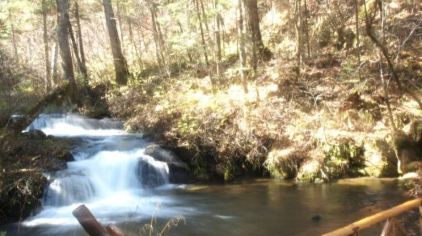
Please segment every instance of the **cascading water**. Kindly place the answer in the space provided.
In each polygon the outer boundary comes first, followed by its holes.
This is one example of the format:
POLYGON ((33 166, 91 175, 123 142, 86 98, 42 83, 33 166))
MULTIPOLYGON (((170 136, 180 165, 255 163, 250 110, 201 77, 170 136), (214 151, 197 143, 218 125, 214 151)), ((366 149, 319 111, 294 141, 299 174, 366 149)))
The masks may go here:
POLYGON ((151 187, 155 187, 167 184, 169 177, 169 169, 166 163, 158 161, 144 153, 146 142, 137 134, 128 134, 123 131, 121 122, 113 120, 98 120, 85 118, 74 114, 67 114, 47 115, 43 114, 28 127, 27 131, 36 129, 42 131, 48 135, 73 138, 77 144, 73 152, 74 161, 68 163, 68 168, 48 175, 50 183, 46 190, 42 211, 25 222, 25 226, 54 225, 76 225, 77 221, 73 217, 71 213, 74 208, 81 204, 86 204, 102 223, 147 217, 151 217, 152 212, 156 212, 156 215, 171 216, 180 213, 180 209, 168 207, 162 207, 157 212, 157 206, 169 203, 170 199, 158 196, 150 191, 151 187))

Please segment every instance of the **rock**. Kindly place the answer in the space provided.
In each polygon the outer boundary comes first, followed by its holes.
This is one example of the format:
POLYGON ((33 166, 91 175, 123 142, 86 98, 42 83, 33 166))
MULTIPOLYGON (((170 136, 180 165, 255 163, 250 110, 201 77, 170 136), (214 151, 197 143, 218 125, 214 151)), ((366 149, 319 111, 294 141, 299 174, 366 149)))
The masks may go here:
POLYGON ((150 156, 159 161, 167 163, 169 168, 169 181, 172 183, 185 183, 189 182, 190 177, 189 170, 188 166, 177 157, 173 152, 166 150, 155 144, 150 144, 145 150, 145 154, 150 156))
POLYGON ((166 176, 167 178, 166 173, 160 173, 160 171, 154 166, 148 162, 144 161, 139 161, 138 165, 137 174, 139 180, 143 187, 148 187, 152 188, 157 187, 161 185, 166 184, 167 181, 166 176))
POLYGON ((422 146, 411 134, 407 134, 403 132, 398 132, 394 137, 394 145, 399 159, 398 166, 399 172, 406 173, 413 170, 411 163, 416 162, 422 161, 422 146))
POLYGON ((365 141, 364 147, 365 153, 364 152, 365 165, 364 169, 367 175, 375 177, 398 177, 397 164, 397 159, 395 155, 394 151, 390 144, 387 141, 380 139, 377 140, 369 140, 365 141))
POLYGON ((301 181, 316 182, 317 182, 320 176, 321 165, 319 161, 314 159, 312 159, 304 162, 300 168, 297 176, 297 180, 301 181))
POLYGON ((28 132, 24 133, 28 138, 33 139, 46 139, 47 137, 47 136, 44 132, 40 130, 35 129, 33 130, 29 130, 28 132))
POLYGON ((24 219, 39 208, 47 180, 42 173, 64 169, 67 161, 73 160, 71 153, 71 143, 66 140, 47 138, 40 138, 44 136, 38 131, 31 135, 37 134, 35 139, 26 134, 9 134, 0 138, 0 220, 0 224, 11 222, 24 219))
POLYGON ((264 165, 273 177, 281 177, 287 179, 291 179, 296 177, 301 164, 306 157, 306 153, 293 147, 289 147, 283 149, 275 148, 269 152, 268 157, 264 164, 264 165))
POLYGON ((21 172, 9 173, 1 176, 0 187, 0 202, 1 208, 0 221, 0 225, 23 219, 29 216, 33 211, 41 206, 41 199, 43 195, 44 187, 48 180, 39 172, 31 172, 21 172))
POLYGON ((313 216, 312 215, 311 220, 314 222, 320 222, 322 220, 322 216, 318 214, 317 214, 313 216))
POLYGON ((365 175, 364 167, 365 167, 364 153, 364 149, 363 144, 358 144, 352 139, 346 138, 336 140, 332 140, 331 142, 323 144, 324 156, 323 164, 321 169, 324 176, 321 176, 326 180, 331 180, 349 177, 357 177, 365 175))

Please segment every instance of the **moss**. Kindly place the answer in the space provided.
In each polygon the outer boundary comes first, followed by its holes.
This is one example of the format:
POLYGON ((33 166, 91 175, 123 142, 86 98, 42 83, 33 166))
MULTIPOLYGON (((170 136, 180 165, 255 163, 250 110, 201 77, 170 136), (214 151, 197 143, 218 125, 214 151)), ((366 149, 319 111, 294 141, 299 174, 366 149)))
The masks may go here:
POLYGON ((353 140, 349 139, 342 139, 344 140, 339 140, 339 142, 335 144, 324 144, 323 147, 325 157, 323 163, 322 169, 327 180, 337 179, 347 177, 356 177, 365 175, 364 169, 365 165, 365 161, 363 157, 364 151, 363 145, 356 144, 353 140))
POLYGON ((292 179, 296 177, 299 171, 302 161, 307 158, 306 154, 294 148, 287 148, 285 149, 275 149, 270 152, 266 161, 264 165, 266 169, 267 169, 271 176, 281 178, 288 179, 292 179))
POLYGON ((300 168, 297 176, 297 180, 301 181, 312 182, 318 182, 318 181, 321 177, 321 164, 316 160, 308 160, 310 161, 305 161, 301 167, 300 168))

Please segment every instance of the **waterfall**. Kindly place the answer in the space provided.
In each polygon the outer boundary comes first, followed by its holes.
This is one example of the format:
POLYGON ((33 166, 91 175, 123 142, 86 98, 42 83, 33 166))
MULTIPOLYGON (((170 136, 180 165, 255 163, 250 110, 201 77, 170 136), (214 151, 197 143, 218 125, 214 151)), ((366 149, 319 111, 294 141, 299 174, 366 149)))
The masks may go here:
MULTIPOLYGON (((112 222, 123 217, 130 218, 143 217, 151 217, 151 212, 156 211, 157 206, 170 202, 170 200, 151 193, 151 189, 168 184, 169 180, 169 169, 167 163, 158 161, 144 153, 146 143, 139 135, 126 133, 122 128, 122 122, 110 119, 97 120, 85 118, 74 114, 41 114, 25 131, 40 130, 49 135, 61 137, 70 137, 77 140, 73 153, 75 161, 69 162, 66 169, 53 173, 46 173, 50 183, 46 189, 41 212, 23 223, 28 226, 51 224, 69 225, 78 224, 70 212, 79 204, 86 204, 101 221, 112 222)), ((171 214, 171 209, 160 209, 161 214, 171 214)))

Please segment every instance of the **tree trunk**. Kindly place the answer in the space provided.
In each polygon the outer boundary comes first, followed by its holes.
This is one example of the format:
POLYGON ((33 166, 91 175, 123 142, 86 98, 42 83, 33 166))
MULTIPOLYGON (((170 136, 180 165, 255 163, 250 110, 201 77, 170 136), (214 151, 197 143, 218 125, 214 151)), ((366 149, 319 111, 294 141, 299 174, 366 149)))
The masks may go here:
POLYGON ((239 48, 240 54, 239 52, 240 66, 241 64, 240 72, 242 84, 244 91, 245 95, 246 94, 248 93, 248 89, 246 75, 246 56, 245 45, 244 24, 244 8, 242 0, 238 0, 238 16, 239 14, 238 21, 238 30, 239 48))
POLYGON ((361 81, 361 75, 360 71, 361 59, 360 44, 360 40, 359 23, 359 0, 355 0, 354 2, 355 6, 355 22, 356 40, 356 51, 358 59, 358 76, 361 81))
POLYGON ((80 16, 79 5, 77 1, 75 3, 75 15, 77 27, 77 32, 79 44, 79 51, 81 62, 81 67, 84 72, 85 79, 88 79, 88 76, 86 64, 86 60, 83 42, 81 25, 80 20, 80 16))
POLYGON ((50 89, 52 85, 51 80, 51 67, 49 51, 48 33, 47 26, 47 11, 46 0, 42 0, 42 7, 43 27, 43 39, 44 43, 45 63, 46 74, 45 81, 45 92, 47 93, 50 89))
POLYGON ((120 3, 123 1, 116 1, 116 11, 118 27, 120 34, 120 39, 122 47, 122 52, 125 53, 125 45, 124 41, 123 28, 122 23, 123 25, 121 13, 121 8, 120 3))
POLYGON ((309 13, 307 5, 307 0, 304 0, 304 25, 304 31, 306 40, 307 52, 307 59, 309 59, 311 55, 310 43, 309 34, 309 13))
POLYGON ((116 77, 116 82, 120 85, 126 85, 129 74, 127 63, 122 52, 120 41, 118 34, 116 25, 116 21, 112 7, 111 0, 103 0, 104 11, 105 13, 106 23, 108 30, 113 57, 114 64, 116 77))
POLYGON ((55 40, 55 46, 51 49, 53 50, 52 54, 51 67, 52 83, 53 87, 56 83, 57 81, 57 68, 58 60, 59 48, 59 44, 57 38, 55 40))
MULTIPOLYGON (((379 49, 386 60, 389 68, 391 72, 393 80, 394 80, 400 92, 404 92, 408 94, 418 105, 421 110, 422 108, 422 103, 417 94, 415 93, 411 90, 406 87, 403 86, 399 78, 399 76, 390 57, 387 47, 377 38, 373 31, 372 27, 373 21, 374 19, 368 15, 367 9, 366 6, 366 2, 365 4, 365 10, 366 32, 368 36, 372 41, 379 49)), ((377 3, 379 3, 379 0, 377 0, 377 3)))
POLYGON ((133 32, 132 24, 131 22, 131 18, 130 20, 128 16, 127 18, 127 22, 129 31, 129 37, 130 41, 134 48, 135 53, 137 60, 140 71, 141 70, 143 69, 143 62, 139 52, 138 46, 134 39, 133 32))
POLYGON ((19 61, 18 46, 17 47, 16 32, 15 27, 13 23, 15 21, 12 18, 12 14, 9 9, 9 17, 11 24, 10 23, 11 30, 12 42, 14 53, 14 60, 18 63, 19 61))
POLYGON ((215 38, 216 46, 215 44, 216 62, 216 68, 217 78, 220 79, 221 79, 221 70, 220 66, 222 57, 221 42, 221 37, 220 33, 221 27, 219 17, 219 5, 218 0, 214 0, 214 10, 216 11, 215 20, 215 38))
POLYGON ((205 38, 204 30, 203 26, 203 22, 201 14, 200 6, 199 5, 198 0, 194 0, 195 8, 196 6, 196 11, 199 23, 202 44, 204 57, 205 61, 207 67, 209 67, 209 61, 207 52, 207 48, 205 38))
POLYGON ((76 42, 75 36, 74 35, 73 28, 70 21, 69 20, 68 25, 69 33, 71 40, 75 57, 77 62, 78 68, 85 80, 87 79, 87 71, 83 64, 79 54, 78 45, 76 42))
MULTIPOLYGON (((69 31, 68 27, 69 17, 69 4, 68 0, 56 0, 58 12, 58 40, 60 49, 60 53, 62 61, 62 65, 64 73, 65 79, 68 80, 71 85, 72 90, 76 91, 76 83, 74 75, 72 58, 71 53, 69 42, 69 31)), ((72 97, 75 98, 77 97, 72 97)))
POLYGON ((302 50, 302 46, 301 29, 301 0, 295 0, 295 21, 296 41, 296 71, 297 79, 301 78, 300 77, 302 58, 302 53, 301 55, 302 50))
POLYGON ((165 73, 165 65, 166 65, 164 56, 163 51, 162 44, 160 39, 160 35, 157 27, 158 23, 156 20, 156 9, 152 2, 151 4, 150 2, 149 7, 151 15, 151 22, 153 31, 153 35, 154 39, 156 56, 158 65, 159 65, 162 75, 166 74, 165 73))
POLYGON ((260 27, 260 20, 258 11, 258 7, 257 0, 243 0, 246 10, 248 17, 248 23, 252 38, 252 42, 254 46, 257 50, 259 57, 265 61, 269 60, 272 56, 272 53, 268 50, 270 49, 266 48, 262 40, 262 37, 260 27))

